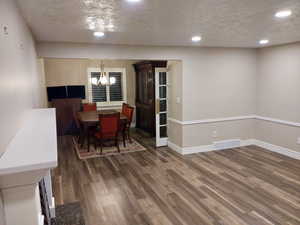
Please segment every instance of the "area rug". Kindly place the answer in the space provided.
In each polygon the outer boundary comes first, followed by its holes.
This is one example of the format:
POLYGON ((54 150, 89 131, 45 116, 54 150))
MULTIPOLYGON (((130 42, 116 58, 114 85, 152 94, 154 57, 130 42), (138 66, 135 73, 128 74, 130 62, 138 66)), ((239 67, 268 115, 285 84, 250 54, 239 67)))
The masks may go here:
POLYGON ((88 152, 87 146, 80 147, 82 146, 77 142, 76 138, 73 137, 74 148, 79 159, 87 159, 100 157, 104 157, 114 155, 129 153, 133 152, 144 151, 147 149, 139 143, 134 139, 132 137, 132 142, 130 143, 127 139, 126 142, 126 147, 124 147, 123 142, 119 140, 120 154, 118 151, 116 147, 111 142, 107 142, 103 144, 103 150, 101 155, 99 146, 96 151, 94 144, 90 144, 90 151, 88 152))
POLYGON ((85 225, 85 223, 81 206, 79 202, 74 202, 76 203, 72 203, 61 205, 56 207, 56 215, 55 219, 52 219, 52 225, 85 225))

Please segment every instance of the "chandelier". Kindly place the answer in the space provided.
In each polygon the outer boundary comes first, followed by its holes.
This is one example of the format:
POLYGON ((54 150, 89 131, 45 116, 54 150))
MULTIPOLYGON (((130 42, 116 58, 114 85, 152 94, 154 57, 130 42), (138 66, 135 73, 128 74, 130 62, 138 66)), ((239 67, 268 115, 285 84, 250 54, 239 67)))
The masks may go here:
POLYGON ((96 77, 91 78, 91 82, 93 85, 104 86, 112 85, 116 83, 116 78, 114 77, 109 77, 109 79, 108 80, 107 72, 105 70, 104 64, 102 60, 100 62, 100 74, 98 78, 96 77))

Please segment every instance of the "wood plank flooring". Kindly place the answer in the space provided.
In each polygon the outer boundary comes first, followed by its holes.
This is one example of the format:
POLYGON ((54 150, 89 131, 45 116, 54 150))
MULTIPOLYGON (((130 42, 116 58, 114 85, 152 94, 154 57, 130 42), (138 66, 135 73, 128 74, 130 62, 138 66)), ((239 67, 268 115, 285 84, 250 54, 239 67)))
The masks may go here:
POLYGON ((72 148, 71 138, 67 136, 59 138, 59 167, 53 170, 53 185, 56 204, 61 204, 80 201, 83 209, 86 225, 212 225, 300 225, 300 165, 299 161, 253 146, 221 151, 195 154, 184 157, 166 148, 155 150, 147 139, 141 138, 144 144, 148 147, 147 151, 82 161, 77 159, 72 148))

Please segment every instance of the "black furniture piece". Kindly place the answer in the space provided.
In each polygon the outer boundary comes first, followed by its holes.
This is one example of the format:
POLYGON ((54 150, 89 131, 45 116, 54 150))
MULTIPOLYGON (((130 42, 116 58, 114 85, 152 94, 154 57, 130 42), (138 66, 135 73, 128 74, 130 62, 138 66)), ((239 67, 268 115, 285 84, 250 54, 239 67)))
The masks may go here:
POLYGON ((47 87, 48 101, 52 101, 54 99, 59 99, 74 98, 86 99, 85 90, 85 86, 83 85, 75 85, 71 86, 63 86, 47 87))

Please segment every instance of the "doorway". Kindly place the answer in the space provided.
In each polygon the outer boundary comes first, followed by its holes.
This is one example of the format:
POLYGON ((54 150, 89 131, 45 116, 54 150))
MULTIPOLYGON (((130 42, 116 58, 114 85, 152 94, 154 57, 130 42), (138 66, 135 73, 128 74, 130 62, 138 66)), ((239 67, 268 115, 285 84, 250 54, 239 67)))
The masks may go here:
POLYGON ((135 64, 134 65, 136 73, 136 125, 137 129, 148 134, 151 137, 155 137, 155 146, 157 147, 166 146, 168 138, 167 131, 167 113, 168 109, 167 86, 167 61, 142 61, 135 64))

